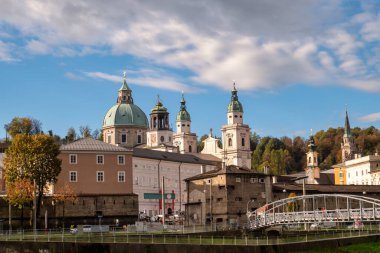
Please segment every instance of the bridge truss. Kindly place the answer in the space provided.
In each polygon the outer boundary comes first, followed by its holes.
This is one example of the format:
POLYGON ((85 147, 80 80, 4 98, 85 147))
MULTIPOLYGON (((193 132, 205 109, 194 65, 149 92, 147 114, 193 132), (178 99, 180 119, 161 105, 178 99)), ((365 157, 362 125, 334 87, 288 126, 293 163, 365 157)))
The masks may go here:
POLYGON ((339 194, 317 194, 315 195, 308 195, 296 196, 271 202, 253 211, 248 211, 249 203, 247 205, 247 215, 249 228, 253 230, 265 227, 279 225, 288 225, 304 223, 327 222, 334 222, 347 223, 356 221, 369 222, 380 222, 380 200, 364 196, 339 194))

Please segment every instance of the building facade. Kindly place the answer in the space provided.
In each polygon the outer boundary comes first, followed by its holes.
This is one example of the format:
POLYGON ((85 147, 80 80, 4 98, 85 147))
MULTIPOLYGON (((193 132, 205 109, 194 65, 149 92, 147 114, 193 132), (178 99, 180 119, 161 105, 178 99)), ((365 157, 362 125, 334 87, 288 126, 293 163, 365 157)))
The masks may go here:
POLYGON ((58 177, 58 181, 54 186, 54 192, 58 192, 67 185, 77 194, 133 194, 132 177, 132 152, 128 149, 89 138, 85 138, 60 147, 60 153, 59 157, 62 161, 61 172, 58 177))
POLYGON ((188 195, 188 200, 186 208, 187 221, 188 225, 194 225, 213 224, 224 227, 228 226, 237 227, 241 226, 247 222, 245 213, 249 203, 250 210, 254 210, 272 201, 271 184, 271 177, 262 173, 258 173, 246 168, 241 168, 231 165, 221 168, 186 179, 188 195))
POLYGON ((343 141, 341 145, 342 159, 342 163, 337 164, 333 166, 335 178, 335 184, 340 185, 380 185, 380 157, 377 152, 373 155, 370 155, 362 157, 358 152, 352 136, 349 120, 347 111, 346 110, 345 125, 344 130, 343 141))

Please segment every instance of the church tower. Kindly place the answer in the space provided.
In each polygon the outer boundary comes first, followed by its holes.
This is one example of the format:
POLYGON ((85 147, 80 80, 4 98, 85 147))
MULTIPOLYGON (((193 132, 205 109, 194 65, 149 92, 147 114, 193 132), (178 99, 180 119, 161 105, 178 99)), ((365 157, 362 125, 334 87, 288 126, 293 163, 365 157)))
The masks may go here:
POLYGON ((348 115, 348 113, 346 109, 345 125, 344 129, 343 142, 341 145, 342 155, 342 162, 344 162, 355 158, 355 153, 356 155, 357 151, 351 132, 349 120, 348 115))
POLYGON ((196 153, 197 151, 197 137, 195 133, 191 133, 191 118, 186 108, 186 101, 185 101, 183 93, 182 94, 182 98, 180 102, 180 110, 177 115, 176 120, 176 134, 173 135, 173 144, 178 147, 180 153, 196 153))
POLYGON ((227 165, 234 165, 251 169, 250 131, 249 126, 243 123, 243 105, 239 102, 236 87, 234 82, 233 87, 231 94, 231 100, 228 106, 227 113, 227 125, 224 125, 221 130, 222 132, 222 137, 223 149, 222 154, 223 162, 227 165))
POLYGON ((311 184, 315 183, 314 179, 319 179, 320 177, 320 169, 318 166, 318 154, 316 150, 316 147, 313 135, 311 133, 310 137, 308 147, 309 148, 307 154, 306 152, 307 160, 307 166, 305 170, 306 177, 307 176, 308 176, 307 180, 308 182, 307 183, 311 184))
POLYGON ((151 111, 150 118, 150 129, 147 133, 147 148, 157 147, 163 145, 168 146, 172 146, 173 142, 172 137, 173 134, 169 126, 169 113, 160 100, 158 95, 156 104, 151 111))

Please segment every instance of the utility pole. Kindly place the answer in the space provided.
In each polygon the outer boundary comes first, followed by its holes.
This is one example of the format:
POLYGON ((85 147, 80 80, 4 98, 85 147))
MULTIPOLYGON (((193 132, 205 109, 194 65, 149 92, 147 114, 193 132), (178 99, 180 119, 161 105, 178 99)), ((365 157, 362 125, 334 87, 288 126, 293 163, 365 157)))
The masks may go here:
POLYGON ((163 219, 162 217, 163 223, 164 226, 165 224, 165 197, 164 199, 165 195, 164 180, 164 176, 162 176, 162 211, 163 219))

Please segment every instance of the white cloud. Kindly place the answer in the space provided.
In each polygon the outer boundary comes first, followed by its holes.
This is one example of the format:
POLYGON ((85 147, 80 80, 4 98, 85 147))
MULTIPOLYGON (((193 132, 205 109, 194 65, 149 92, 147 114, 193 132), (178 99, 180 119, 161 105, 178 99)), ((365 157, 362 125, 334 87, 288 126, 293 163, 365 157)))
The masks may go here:
MULTIPOLYGON (((52 54, 57 56, 72 57, 93 54, 103 54, 132 55, 158 65, 164 65, 179 69, 185 69, 192 73, 187 80, 180 80, 168 72, 164 75, 154 76, 139 74, 135 79, 137 84, 176 90, 198 90, 200 88, 183 84, 195 82, 205 85, 211 85, 226 89, 230 89, 232 79, 236 79, 239 89, 272 89, 294 83, 317 85, 334 83, 364 90, 379 91, 377 81, 380 77, 379 70, 374 71, 369 67, 371 54, 366 52, 367 42, 377 40, 380 35, 379 15, 373 15, 366 9, 346 18, 341 0, 331 0, 305 1, 301 0, 223 1, 210 0, 206 3, 200 0, 188 1, 135 1, 115 0, 110 3, 100 0, 88 0, 64 1, 47 0, 43 2, 37 0, 19 1, 3 0, 0 12, 0 21, 18 30, 26 42, 26 49, 33 54, 52 54), (353 31, 355 29, 361 32, 362 38, 353 31)), ((116 81, 115 76, 100 72, 88 72, 86 76, 116 81)))
POLYGON ((50 52, 49 47, 49 46, 39 41, 35 40, 32 40, 27 43, 26 47, 28 51, 34 54, 48 54, 50 52))
MULTIPOLYGON (((143 71, 139 73, 145 73, 150 75, 143 75, 143 77, 128 77, 127 82, 135 85, 153 87, 159 89, 178 91, 183 91, 189 93, 203 92, 203 90, 196 87, 192 87, 184 84, 177 80, 170 78, 162 76, 156 72, 149 70, 143 71)), ((97 79, 101 79, 113 82, 122 83, 122 76, 113 75, 101 72, 83 72, 85 76, 97 79)))
POLYGON ((11 53, 14 47, 15 46, 9 43, 4 42, 0 40, 0 61, 7 62, 11 62, 18 61, 18 59, 14 58, 11 53))
POLYGON ((380 121, 380 112, 376 112, 378 113, 375 113, 363 116, 359 118, 359 121, 364 122, 373 122, 380 121))

